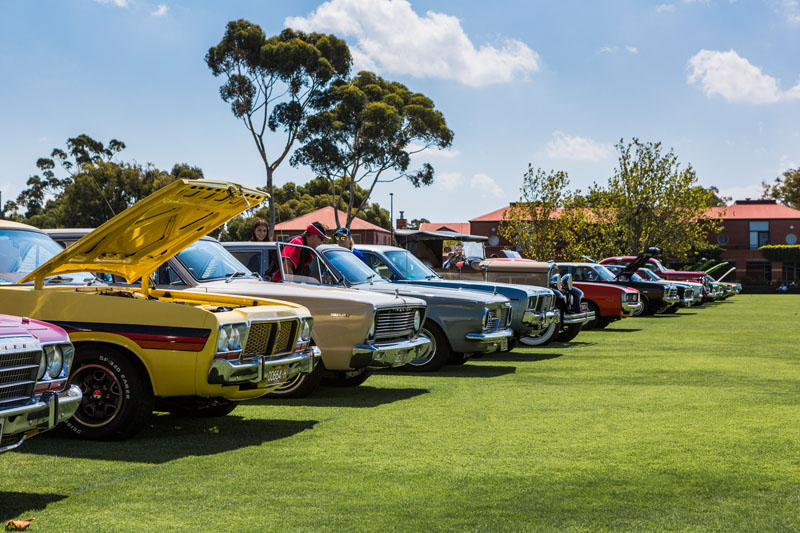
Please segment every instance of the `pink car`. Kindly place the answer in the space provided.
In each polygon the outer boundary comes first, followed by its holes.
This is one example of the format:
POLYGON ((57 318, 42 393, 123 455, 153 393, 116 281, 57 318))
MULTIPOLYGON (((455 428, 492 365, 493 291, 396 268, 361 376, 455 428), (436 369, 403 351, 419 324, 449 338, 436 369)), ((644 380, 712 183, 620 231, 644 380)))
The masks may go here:
POLYGON ((45 322, 0 314, 0 453, 16 448, 27 438, 52 428, 57 424, 73 416, 82 400, 82 391, 76 385, 68 386, 67 381, 74 351, 66 332, 61 328, 45 322))

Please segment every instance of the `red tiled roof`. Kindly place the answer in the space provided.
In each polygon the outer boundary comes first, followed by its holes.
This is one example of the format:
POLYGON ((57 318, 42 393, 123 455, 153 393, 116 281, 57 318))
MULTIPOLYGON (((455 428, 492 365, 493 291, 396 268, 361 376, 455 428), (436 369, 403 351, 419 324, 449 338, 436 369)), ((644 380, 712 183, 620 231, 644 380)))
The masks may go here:
MULTIPOLYGON (((334 209, 331 205, 282 223, 275 225, 275 231, 294 232, 299 233, 305 230, 309 224, 315 221, 322 223, 327 229, 329 233, 337 228, 334 213, 334 209)), ((350 228, 352 230, 370 230, 390 234, 390 231, 360 218, 354 218, 350 228)), ((343 225, 346 221, 346 213, 338 209, 339 222, 343 225)))
POLYGON ((486 221, 490 222, 503 220, 505 214, 510 208, 510 206, 506 206, 476 218, 470 220, 470 222, 477 222, 486 221))
POLYGON ((736 203, 726 207, 717 207, 709 209, 709 214, 713 216, 717 216, 723 219, 800 219, 800 210, 794 209, 790 207, 778 204, 744 203, 736 203))
POLYGON ((442 230, 465 234, 470 234, 470 225, 467 221, 466 223, 421 223, 419 229, 423 231, 438 231, 442 230))

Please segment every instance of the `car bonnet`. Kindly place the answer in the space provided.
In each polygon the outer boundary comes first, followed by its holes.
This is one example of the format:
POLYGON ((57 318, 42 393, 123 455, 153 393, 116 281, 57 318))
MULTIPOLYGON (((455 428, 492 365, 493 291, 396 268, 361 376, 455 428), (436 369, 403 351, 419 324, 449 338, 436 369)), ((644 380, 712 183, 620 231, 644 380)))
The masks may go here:
POLYGON ((169 184, 111 219, 27 275, 21 282, 35 281, 39 287, 46 276, 79 272, 101 272, 120 276, 130 283, 151 273, 162 263, 222 224, 249 208, 254 207, 268 197, 266 193, 228 182, 207 180, 184 180, 169 184))

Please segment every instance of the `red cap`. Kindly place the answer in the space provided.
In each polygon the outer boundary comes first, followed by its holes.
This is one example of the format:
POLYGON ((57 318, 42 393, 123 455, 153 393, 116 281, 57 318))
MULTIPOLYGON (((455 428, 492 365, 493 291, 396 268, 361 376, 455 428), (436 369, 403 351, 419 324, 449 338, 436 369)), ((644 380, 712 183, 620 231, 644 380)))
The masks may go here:
POLYGON ((306 231, 311 234, 315 234, 321 237, 326 238, 327 238, 327 236, 323 230, 319 227, 318 223, 311 223, 313 224, 309 224, 306 231))

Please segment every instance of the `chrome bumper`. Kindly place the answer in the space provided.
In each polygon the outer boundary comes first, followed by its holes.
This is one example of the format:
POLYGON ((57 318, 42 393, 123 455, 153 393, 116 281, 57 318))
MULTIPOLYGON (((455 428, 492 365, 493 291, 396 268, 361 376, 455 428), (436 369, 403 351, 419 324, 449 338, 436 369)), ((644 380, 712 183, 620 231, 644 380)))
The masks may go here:
POLYGON ((560 321, 560 311, 556 309, 549 311, 541 311, 526 310, 523 315, 522 322, 524 325, 533 327, 539 329, 544 329, 548 327, 552 324, 560 321))
POLYGON ((662 300, 666 305, 668 307, 680 301, 680 297, 677 295, 671 296, 665 295, 662 300))
POLYGON ((694 299, 693 297, 688 297, 690 298, 685 298, 681 299, 681 306, 686 307, 690 307, 693 305, 694 299))
POLYGON ((57 393, 49 392, 44 392, 38 401, 32 404, 5 409, 0 412, 0 436, 6 437, 21 434, 19 439, 0 448, 0 453, 16 448, 27 438, 53 428, 57 424, 72 417, 77 410, 82 399, 82 393, 78 385, 72 385, 65 390, 57 393))
POLYGON ((635 312, 639 311, 643 307, 643 303, 641 300, 634 304, 624 301, 621 302, 621 307, 622 311, 625 316, 629 316, 635 312))
POLYGON ((594 311, 588 311, 584 312, 571 314, 565 314, 563 318, 563 322, 565 325, 578 324, 584 324, 594 319, 595 315, 594 311))
POLYGON ((299 374, 312 372, 321 355, 321 350, 314 345, 306 349, 278 359, 269 359, 263 356, 259 356, 247 361, 231 361, 224 359, 214 359, 208 374, 208 383, 222 385, 241 385, 250 383, 255 384, 266 380, 270 386, 287 380, 299 374))
POLYGON ((508 346, 508 341, 513 335, 513 331, 509 328, 489 333, 469 333, 465 335, 466 339, 475 344, 475 352, 480 353, 490 353, 508 346))
POLYGON ((419 336, 409 340, 389 343, 369 345, 356 345, 353 350, 352 355, 353 368, 361 368, 365 367, 380 368, 395 367, 404 365, 415 359, 419 358, 426 354, 430 348, 431 341, 425 337, 419 336))

